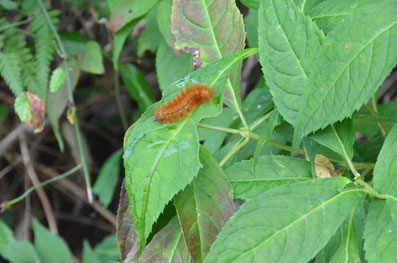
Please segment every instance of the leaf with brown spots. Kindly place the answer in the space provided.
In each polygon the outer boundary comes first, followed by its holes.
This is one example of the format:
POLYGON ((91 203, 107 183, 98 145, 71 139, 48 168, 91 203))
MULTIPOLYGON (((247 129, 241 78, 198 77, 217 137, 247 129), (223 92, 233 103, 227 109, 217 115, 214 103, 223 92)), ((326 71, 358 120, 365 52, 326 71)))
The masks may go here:
POLYGON ((30 109, 32 115, 32 119, 26 122, 31 126, 31 127, 35 133, 39 133, 43 131, 45 122, 45 109, 44 102, 38 97, 34 94, 28 91, 26 93, 29 99, 30 109))
MULTIPOLYGON (((220 59, 244 48, 245 38, 245 34, 242 16, 236 5, 235 0, 202 0, 198 1, 180 0, 173 0, 172 19, 171 31, 175 39, 174 44, 175 48, 194 55, 194 68, 197 69, 210 63, 220 59)), ((234 70, 226 84, 225 103, 229 106, 238 111, 241 105, 240 94, 241 77, 240 79, 241 66, 234 70)))
POLYGON ((232 190, 226 178, 225 174, 219 165, 205 148, 200 146, 200 161, 203 166, 200 170, 198 175, 188 187, 177 196, 174 202, 183 231, 185 240, 192 258, 194 262, 202 262, 208 253, 212 244, 215 240, 218 234, 229 218, 233 215, 235 208, 232 198, 232 190))

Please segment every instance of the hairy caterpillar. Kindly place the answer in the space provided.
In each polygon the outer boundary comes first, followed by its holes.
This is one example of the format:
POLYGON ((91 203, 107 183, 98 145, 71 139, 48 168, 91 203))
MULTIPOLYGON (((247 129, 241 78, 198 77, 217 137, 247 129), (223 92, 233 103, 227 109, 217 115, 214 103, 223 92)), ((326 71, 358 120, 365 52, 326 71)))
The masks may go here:
POLYGON ((204 84, 191 84, 184 89, 173 99, 169 102, 163 105, 155 111, 155 120, 162 123, 170 123, 179 121, 181 119, 186 117, 200 105, 209 102, 213 98, 214 94, 212 90, 208 85, 204 84))

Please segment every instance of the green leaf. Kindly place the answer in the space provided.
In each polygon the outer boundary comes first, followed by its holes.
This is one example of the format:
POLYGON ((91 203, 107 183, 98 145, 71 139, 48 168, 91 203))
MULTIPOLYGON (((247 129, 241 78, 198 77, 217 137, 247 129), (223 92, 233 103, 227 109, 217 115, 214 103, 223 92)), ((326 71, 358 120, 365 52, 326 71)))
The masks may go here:
MULTIPOLYGON (((175 38, 174 47, 197 56, 194 61, 195 65, 195 69, 220 59, 244 48, 245 34, 242 16, 234 1, 226 1, 222 0, 206 1, 202 0, 197 2, 185 0, 175 0, 173 2, 171 31, 175 38)), ((241 65, 234 70, 226 84, 225 103, 237 112, 241 111, 241 97, 240 93, 241 79, 241 65)))
POLYGON ((119 31, 114 34, 113 45, 113 55, 112 59, 113 61, 113 65, 116 70, 118 69, 119 58, 123 47, 127 38, 130 34, 138 22, 138 20, 134 20, 129 23, 125 26, 119 31))
POLYGON ((32 120, 33 117, 31 111, 30 106, 29 99, 26 93, 27 92, 22 92, 20 93, 19 93, 15 100, 14 105, 14 109, 17 114, 22 122, 26 122, 32 120))
POLYGON ((61 238, 52 234, 49 230, 40 224, 37 219, 33 219, 34 243, 42 261, 46 262, 73 263, 72 255, 65 241, 61 238))
POLYGON ((117 32, 121 30, 133 21, 147 13, 159 0, 148 0, 144 1, 138 0, 122 0, 117 3, 118 4, 112 7, 109 24, 113 32, 117 32))
POLYGON ((61 67, 56 68, 52 73, 50 81, 50 92, 54 92, 53 93, 57 92, 62 85, 66 79, 66 73, 65 68, 61 66, 61 67))
POLYGON ((138 103, 139 109, 144 111, 155 102, 155 99, 152 91, 145 77, 141 71, 136 67, 132 64, 121 64, 120 67, 121 76, 128 92, 134 100, 138 103))
POLYGON ((22 69, 20 63, 19 57, 14 53, 1 53, 0 51, 0 73, 2 77, 5 81, 15 96, 19 94, 23 91, 22 78, 22 69))
POLYGON ((96 246, 94 250, 102 262, 109 262, 120 261, 120 251, 117 244, 115 235, 111 234, 106 237, 97 245, 96 246))
POLYGON ((357 15, 353 17, 347 18, 328 34, 317 57, 311 77, 310 87, 304 95, 299 111, 294 137, 294 146, 297 146, 301 138, 309 133, 350 116, 356 110, 369 100, 370 96, 375 92, 397 62, 397 5, 393 2, 388 2, 386 9, 381 12, 357 15))
POLYGON ((189 263, 189 254, 185 243, 183 239, 181 228, 176 217, 175 217, 169 222, 170 223, 154 236, 152 240, 144 250, 139 258, 139 262, 174 262, 189 263))
POLYGON ((273 134, 275 128, 281 124, 283 120, 281 116, 278 112, 277 110, 276 110, 271 113, 268 114, 272 114, 271 115, 268 121, 265 122, 264 128, 257 143, 257 144, 252 161, 251 170, 254 172, 257 159, 262 149, 265 145, 266 143, 266 147, 270 148, 270 141, 273 134))
POLYGON ((160 32, 158 26, 157 18, 158 14, 158 6, 160 5, 157 5, 151 9, 146 15, 144 19, 146 27, 145 31, 141 33, 138 39, 138 48, 137 52, 138 56, 142 56, 146 50, 150 50, 151 52, 155 53, 158 47, 160 42, 159 40, 160 32))
POLYGON ((172 0, 164 0, 159 2, 158 6, 157 15, 158 28, 169 47, 173 46, 173 36, 171 32, 171 22, 172 4, 172 0))
POLYGON ((145 244, 146 239, 150 233, 153 224, 165 206, 174 195, 190 183, 200 168, 198 157, 198 141, 196 127, 199 120, 203 118, 216 116, 222 110, 224 85, 231 71, 245 58, 256 53, 256 49, 248 49, 236 53, 194 72, 179 82, 173 84, 164 92, 162 101, 151 106, 134 125, 134 129, 128 133, 128 138, 125 138, 124 164, 126 171, 126 187, 131 204, 131 208, 135 226, 141 244, 145 244), (154 120, 154 113, 161 103, 168 101, 176 96, 187 85, 193 83, 206 83, 214 90, 215 95, 212 103, 208 103, 199 107, 188 117, 178 122, 167 124, 162 124, 154 120))
POLYGON ((254 9, 250 9, 248 15, 244 17, 245 27, 245 29, 247 33, 247 42, 249 47, 258 47, 258 11, 254 9))
POLYGON ((97 42, 95 41, 88 41, 85 45, 84 49, 79 60, 81 64, 81 69, 84 71, 94 74, 103 74, 104 72, 103 59, 102 60, 101 48, 97 42))
POLYGON ((110 157, 109 156, 102 166, 100 170, 99 175, 94 185, 93 189, 93 193, 99 196, 99 201, 103 206, 108 207, 113 198, 116 185, 119 179, 120 175, 120 164, 123 151, 121 149, 113 153, 110 157))
POLYGON ((343 150, 337 137, 338 135, 341 140, 343 145, 350 159, 352 159, 354 153, 353 146, 355 140, 355 136, 353 128, 353 123, 351 119, 345 119, 345 120, 334 125, 335 130, 330 126, 323 130, 317 132, 309 136, 312 139, 330 149, 344 157, 343 150))
POLYGON ((344 186, 351 181, 342 177, 321 179, 278 187, 246 202, 228 222, 221 232, 204 262, 263 262, 264 258, 268 262, 309 262, 326 243, 352 210, 364 196, 363 192, 356 189, 342 190, 344 186))
POLYGON ((259 0, 240 0, 240 2, 244 4, 246 6, 253 9, 259 9, 260 4, 259 0))
POLYGON ((246 160, 235 164, 225 170, 229 180, 233 188, 234 194, 236 198, 249 199, 254 198, 266 191, 282 185, 306 181, 313 179, 310 168, 309 162, 301 159, 285 156, 269 155, 271 156, 262 156, 258 158, 254 172, 252 172, 252 160, 246 160))
POLYGON ((121 258, 122 262, 126 262, 128 257, 128 259, 138 258, 140 254, 140 247, 136 232, 134 226, 130 208, 128 195, 127 195, 125 187, 125 180, 123 182, 120 193, 120 199, 117 214, 116 232, 118 244, 120 250, 121 258))
POLYGON ((347 263, 351 263, 355 262, 357 263, 361 262, 357 244, 355 227, 354 226, 354 213, 352 213, 348 222, 348 224, 344 232, 344 235, 341 243, 339 247, 336 251, 331 260, 330 263, 343 263, 343 262, 347 263))
POLYGON ((291 124, 295 124, 299 108, 304 92, 308 85, 310 72, 314 66, 313 60, 318 52, 322 41, 324 37, 322 33, 312 21, 309 17, 305 17, 300 9, 291 1, 284 0, 278 1, 268 1, 262 0, 261 7, 258 12, 259 26, 259 30, 258 39, 260 60, 267 84, 270 88, 274 101, 280 114, 291 124))
POLYGON ((176 196, 174 203, 177 211, 180 224, 182 225, 185 241, 188 247, 190 255, 194 262, 202 262, 208 253, 213 242, 215 241, 218 234, 227 221, 233 214, 235 210, 234 204, 232 198, 232 189, 228 182, 225 174, 219 165, 205 148, 200 146, 200 161, 203 166, 196 177, 194 178, 192 183, 176 196))
POLYGON ((17 9, 17 7, 16 3, 15 3, 10 0, 0 0, 0 7, 1 5, 4 9, 9 10, 13 10, 17 9))
POLYGON ((366 222, 364 235, 365 239, 365 243, 364 247, 366 252, 366 259, 370 262, 393 262, 397 260, 397 217, 395 216, 397 209, 397 154, 397 125, 394 125, 392 129, 389 133, 384 143, 375 166, 373 183, 374 189, 381 193, 390 195, 387 200, 373 200, 370 205, 366 222))
POLYGON ((191 55, 181 52, 179 58, 175 53, 165 41, 161 41, 158 49, 156 55, 156 71, 160 88, 162 91, 170 85, 176 81, 184 77, 193 71, 193 60, 191 55))
POLYGON ((100 259, 99 258, 96 254, 92 249, 87 240, 84 240, 83 245, 83 250, 82 263, 101 263, 100 259))

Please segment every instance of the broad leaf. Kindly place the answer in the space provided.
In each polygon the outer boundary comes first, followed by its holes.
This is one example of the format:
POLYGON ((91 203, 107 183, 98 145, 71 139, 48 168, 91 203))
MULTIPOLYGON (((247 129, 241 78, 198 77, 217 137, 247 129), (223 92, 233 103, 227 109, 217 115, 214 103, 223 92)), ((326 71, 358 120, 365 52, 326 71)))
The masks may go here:
POLYGON ((375 166, 373 183, 375 190, 381 193, 390 195, 388 200, 373 200, 370 206, 366 222, 364 235, 365 239, 365 243, 366 259, 370 262, 395 262, 397 259, 397 216, 396 218, 397 207, 397 127, 395 124, 386 139, 379 155, 378 160, 375 166))
POLYGON ((254 198, 266 191, 282 185, 306 181, 313 179, 310 168, 309 162, 305 161, 306 160, 291 157, 271 155, 272 156, 262 156, 258 158, 254 172, 252 172, 252 160, 246 160, 235 164, 225 170, 229 180, 233 188, 234 194, 236 198, 249 199, 254 198))
POLYGON ((154 236, 152 240, 144 250, 142 254, 137 262, 159 262, 182 263, 189 263, 189 254, 185 243, 183 239, 183 235, 181 229, 181 227, 176 216, 169 222, 170 223, 154 236))
MULTIPOLYGON (((216 0, 212 1, 208 0, 193 1, 183 0, 175 0, 173 2, 171 31, 175 38, 175 48, 195 55, 194 64, 195 69, 220 59, 244 48, 245 34, 242 16, 236 5, 234 0, 216 0)), ((240 75, 241 67, 240 65, 231 75, 226 84, 227 85, 225 103, 239 113, 241 105, 240 91, 241 79, 240 75)))
POLYGON ((227 220, 231 217, 235 210, 234 204, 232 198, 232 189, 228 182, 225 174, 219 165, 204 147, 200 147, 200 161, 203 165, 198 174, 188 186, 180 193, 176 197, 174 201, 177 210, 179 221, 183 230, 183 234, 191 256, 194 262, 202 262, 208 253, 211 246, 227 220))
POLYGON ((164 92, 162 101, 151 106, 134 125, 133 130, 126 134, 125 143, 124 164, 126 171, 126 187, 131 204, 131 208, 135 226, 141 245, 145 244, 146 239, 150 233, 153 224, 165 206, 175 194, 184 188, 196 176, 200 166, 198 158, 198 141, 196 128, 198 121, 202 118, 216 116, 222 109, 224 85, 231 71, 245 58, 256 53, 256 49, 248 49, 234 54, 194 72, 179 82, 173 84, 164 92), (205 83, 211 87, 215 93, 213 101, 198 108, 188 117, 178 122, 167 124, 162 124, 154 120, 154 113, 161 103, 168 101, 173 98, 187 85, 192 83, 205 83))
POLYGON ((352 210, 363 197, 364 193, 358 189, 343 190, 344 186, 350 182, 347 178, 326 178, 278 187, 250 200, 240 208, 226 225, 218 237, 206 259, 205 262, 263 262, 264 258, 268 262, 309 262, 326 243, 352 210))
POLYGON ((171 32, 171 22, 172 4, 172 0, 164 0, 159 2, 158 6, 157 15, 158 28, 169 47, 173 46, 173 36, 171 32))
POLYGON ((83 250, 82 263, 99 263, 101 262, 98 256, 92 249, 88 241, 86 240, 84 240, 83 245, 83 250))
POLYGON ((114 34, 113 45, 113 56, 112 54, 113 65, 116 70, 118 69, 118 64, 120 55, 123 47, 127 39, 127 38, 134 28, 138 22, 138 20, 133 20, 122 28, 122 29, 114 34))
POLYGON ((58 236, 53 235, 50 231, 39 223, 37 219, 33 219, 34 243, 36 247, 42 261, 47 262, 72 263, 72 255, 66 243, 63 239, 58 236))
POLYGON ((162 40, 157 51, 156 56, 156 71, 159 84, 161 90, 163 91, 170 85, 174 82, 182 78, 187 75, 193 71, 193 60, 191 54, 187 54, 181 51, 179 58, 172 49, 166 42, 162 40))
POLYGON ((321 43, 324 38, 323 34, 309 18, 303 15, 302 11, 297 7, 293 1, 283 0, 279 1, 271 0, 261 0, 261 7, 258 12, 259 25, 258 34, 260 62, 267 82, 278 110, 283 117, 292 124, 295 124, 299 108, 304 92, 308 85, 310 72, 314 68, 316 55, 320 48, 321 43))
POLYGON ((153 92, 150 87, 145 77, 141 71, 136 67, 132 64, 121 64, 120 67, 121 76, 128 92, 131 96, 138 104, 140 110, 144 111, 155 102, 153 92))
POLYGON ((93 193, 98 195, 100 203, 106 207, 109 205, 113 198, 115 188, 118 181, 120 177, 120 171, 121 159, 123 151, 120 149, 112 154, 111 156, 106 159, 100 170, 99 175, 93 187, 93 193))
POLYGON ((81 64, 81 69, 84 71, 94 74, 103 74, 104 72, 103 60, 102 58, 101 49, 99 45, 96 41, 88 41, 85 45, 84 51, 82 53, 80 57, 79 55, 79 60, 81 64))
POLYGON ((376 90, 397 63, 397 6, 394 2, 390 2, 382 12, 363 14, 344 19, 337 27, 328 34, 317 57, 313 72, 311 76, 310 87, 304 95, 299 111, 294 138, 294 148, 298 145, 301 138, 311 132, 348 117, 364 103, 368 101, 370 97, 376 90))

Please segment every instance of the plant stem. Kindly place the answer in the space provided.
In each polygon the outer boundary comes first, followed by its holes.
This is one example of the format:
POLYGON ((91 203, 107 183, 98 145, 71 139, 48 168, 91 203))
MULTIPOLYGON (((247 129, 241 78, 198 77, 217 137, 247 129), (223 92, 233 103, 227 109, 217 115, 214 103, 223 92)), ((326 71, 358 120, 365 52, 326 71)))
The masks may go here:
POLYGON ((359 185, 364 187, 364 191, 370 195, 371 196, 380 199, 391 199, 397 202, 397 197, 395 197, 391 195, 385 194, 381 194, 379 193, 367 183, 359 178, 354 181, 359 185))
POLYGON ((10 24, 7 24, 1 27, 0 28, 0 32, 1 32, 10 28, 14 28, 22 25, 30 23, 34 18, 34 16, 31 17, 25 20, 10 24))
POLYGON ((370 115, 376 119, 377 123, 383 137, 386 137, 388 132, 388 129, 386 125, 380 120, 377 108, 377 103, 374 95, 371 98, 371 102, 372 108, 367 104, 363 105, 365 106, 365 108, 370 115))
POLYGON ((28 190, 18 197, 10 201, 6 201, 1 204, 0 207, 1 207, 0 212, 4 212, 5 210, 9 208, 13 205, 21 201, 32 192, 39 188, 43 187, 49 184, 57 181, 73 174, 81 168, 80 164, 78 165, 72 169, 54 178, 49 179, 37 185, 30 187, 28 190))
POLYGON ((123 110, 121 102, 120 93, 119 73, 119 71, 117 68, 114 72, 114 80, 115 94, 117 109, 119 113, 124 131, 127 130, 128 126, 128 124, 126 116, 124 111, 123 110))
MULTIPOLYGON (((62 42, 49 16, 47 11, 42 2, 42 0, 37 0, 50 28, 53 33, 61 53, 66 73, 66 78, 68 90, 68 98, 72 108, 74 105, 74 101, 72 87, 71 80, 69 72, 68 58, 62 42)), ((92 190, 88 168, 88 166, 85 157, 83 144, 82 143, 80 130, 77 117, 75 114, 73 117, 74 121, 75 131, 77 139, 81 161, 84 173, 85 181, 87 189, 87 194, 89 203, 93 203, 93 197, 92 190)))
POLYGON ((221 167, 236 153, 242 148, 249 142, 249 137, 246 137, 244 141, 236 146, 233 150, 229 152, 219 164, 221 167))

